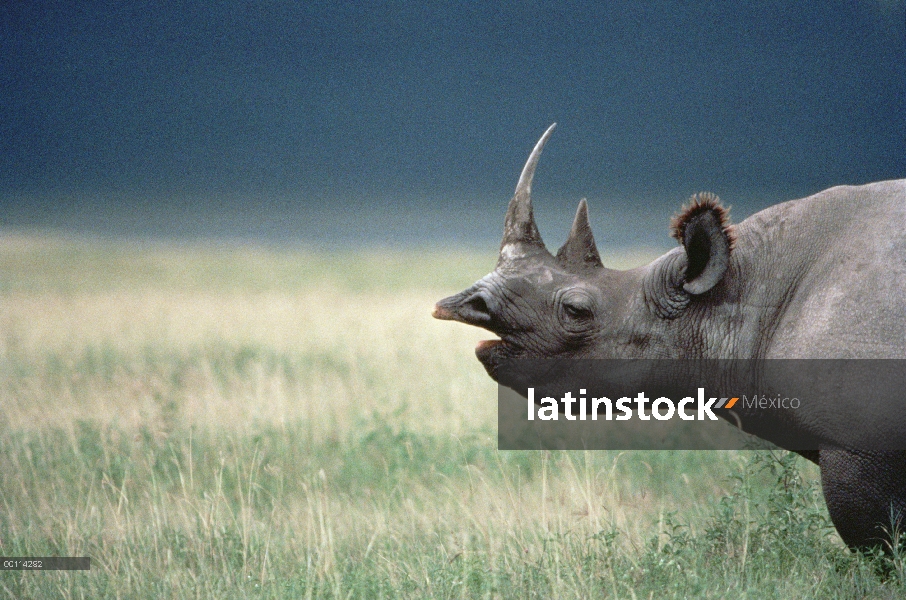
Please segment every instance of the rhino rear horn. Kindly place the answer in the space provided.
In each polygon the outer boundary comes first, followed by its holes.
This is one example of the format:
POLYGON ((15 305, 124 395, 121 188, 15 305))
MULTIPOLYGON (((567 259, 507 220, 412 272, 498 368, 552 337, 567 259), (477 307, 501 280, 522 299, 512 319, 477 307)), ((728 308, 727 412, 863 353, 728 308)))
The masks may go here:
POLYGON ((580 201, 568 239, 556 254, 557 258, 560 263, 567 267, 585 268, 590 267, 603 267, 589 222, 586 198, 580 201))
POLYGON ((533 149, 524 167, 517 185, 514 196, 509 204, 505 220, 505 226, 498 265, 512 259, 540 252, 547 252, 534 219, 531 198, 531 186, 537 164, 544 146, 554 130, 556 122, 546 130, 533 149))

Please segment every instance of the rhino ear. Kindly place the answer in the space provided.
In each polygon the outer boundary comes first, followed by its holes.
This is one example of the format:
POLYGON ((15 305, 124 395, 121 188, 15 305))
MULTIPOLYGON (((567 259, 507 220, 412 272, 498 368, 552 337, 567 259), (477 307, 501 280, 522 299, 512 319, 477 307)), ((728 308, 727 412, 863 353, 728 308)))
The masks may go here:
POLYGON ((598 252, 588 219, 587 203, 584 197, 579 204, 571 230, 566 241, 557 253, 556 258, 563 266, 580 268, 591 267, 603 267, 602 263, 598 252))
POLYGON ((717 196, 707 193, 702 193, 693 196, 678 216, 674 218, 672 225, 672 235, 684 246, 686 257, 686 265, 683 288, 688 294, 697 295, 707 292, 720 282, 729 266, 730 256, 735 239, 733 230, 729 220, 729 211, 721 205, 717 196))

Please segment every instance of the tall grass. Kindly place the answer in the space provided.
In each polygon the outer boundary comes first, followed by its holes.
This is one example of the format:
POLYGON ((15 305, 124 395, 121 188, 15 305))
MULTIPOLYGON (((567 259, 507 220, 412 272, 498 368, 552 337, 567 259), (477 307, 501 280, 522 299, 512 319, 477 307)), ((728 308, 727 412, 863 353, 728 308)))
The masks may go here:
POLYGON ((497 452, 496 447, 496 389, 470 351, 486 333, 429 318, 434 301, 467 285, 493 267, 494 256, 429 252, 323 254, 238 246, 145 245, 8 235, 0 241, 0 553, 6 556, 91 556, 89 572, 1 572, 0 596, 45 598, 596 597, 896 597, 902 593, 902 559, 854 555, 842 546, 828 521, 812 466, 790 455, 735 452, 497 452))

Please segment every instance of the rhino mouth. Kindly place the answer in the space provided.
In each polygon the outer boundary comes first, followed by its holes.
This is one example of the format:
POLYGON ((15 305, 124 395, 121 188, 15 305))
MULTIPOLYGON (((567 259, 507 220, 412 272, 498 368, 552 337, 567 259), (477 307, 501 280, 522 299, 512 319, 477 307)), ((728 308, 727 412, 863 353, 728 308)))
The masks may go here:
MULTIPOLYGON (((485 329, 495 334, 501 335, 500 328, 494 325, 494 319, 483 296, 470 290, 442 300, 435 305, 432 315, 435 319, 455 321, 485 329)), ((516 356, 521 352, 518 345, 506 339, 490 339, 479 342, 475 349, 476 356, 492 379, 499 382, 498 375, 503 362, 516 356)))
POLYGON ((498 381, 498 373, 503 362, 514 355, 515 346, 501 339, 491 339, 489 340, 483 340, 478 343, 475 349, 476 356, 486 370, 488 374, 494 381, 498 381))

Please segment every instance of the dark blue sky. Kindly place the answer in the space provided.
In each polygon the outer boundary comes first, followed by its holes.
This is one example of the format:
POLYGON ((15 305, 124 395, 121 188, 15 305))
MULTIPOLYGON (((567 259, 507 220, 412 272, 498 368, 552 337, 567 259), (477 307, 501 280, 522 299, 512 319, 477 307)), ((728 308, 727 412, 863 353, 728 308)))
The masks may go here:
MULTIPOLYGON (((536 201, 558 210, 586 196, 605 218, 649 206, 665 224, 670 210, 693 192, 712 189, 745 214, 764 205, 837 185, 906 176, 906 20, 903 1, 728 3, 519 2, 515 3, 230 2, 4 2, 0 7, 0 225, 58 227, 132 233, 167 231, 286 237, 327 235, 337 219, 373 221, 386 210, 388 237, 430 234, 419 215, 428 210, 446 219, 444 231, 483 231, 485 214, 493 216, 495 233, 527 152, 549 122, 561 124, 540 165, 536 201)), ((355 225, 356 236, 379 236, 381 231, 355 225)))

